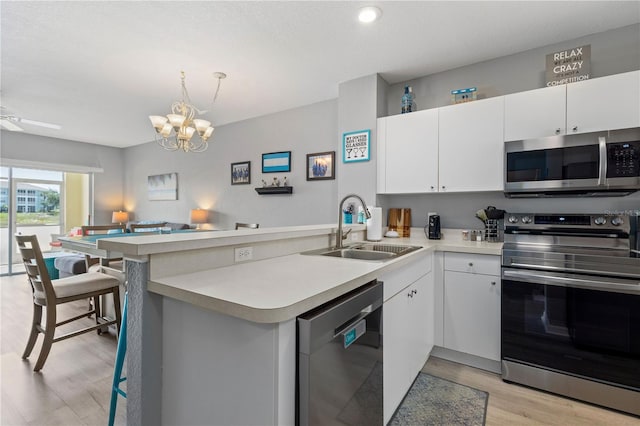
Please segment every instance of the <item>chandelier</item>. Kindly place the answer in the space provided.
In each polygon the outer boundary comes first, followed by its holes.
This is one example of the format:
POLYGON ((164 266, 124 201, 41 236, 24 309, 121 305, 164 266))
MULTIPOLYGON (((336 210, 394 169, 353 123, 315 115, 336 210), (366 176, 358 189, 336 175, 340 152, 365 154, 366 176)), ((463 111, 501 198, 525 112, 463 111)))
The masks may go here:
MULTIPOLYGON (((207 112, 207 110, 201 111, 192 104, 186 87, 184 71, 181 71, 182 100, 174 102, 171 106, 171 113, 164 116, 148 116, 156 132, 156 142, 165 149, 171 151, 182 150, 185 152, 204 152, 208 147, 208 140, 211 136, 214 130, 209 121, 195 118, 196 114, 201 115, 207 112), (194 137, 197 132, 197 138, 194 137)), ((216 72, 212 75, 218 79, 217 87, 211 104, 212 106, 217 98, 222 78, 226 78, 226 74, 220 72, 216 72)))

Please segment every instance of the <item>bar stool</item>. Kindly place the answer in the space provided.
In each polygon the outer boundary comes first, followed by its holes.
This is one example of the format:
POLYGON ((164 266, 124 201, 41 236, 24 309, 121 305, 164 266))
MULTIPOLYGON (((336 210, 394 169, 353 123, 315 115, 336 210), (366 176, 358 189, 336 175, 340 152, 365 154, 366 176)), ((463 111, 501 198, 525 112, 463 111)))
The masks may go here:
POLYGON ((117 398, 118 394, 122 395, 125 399, 127 397, 126 393, 120 388, 120 384, 126 380, 126 377, 122 377, 122 370, 123 368, 127 345, 127 321, 128 299, 127 293, 125 291, 124 302, 124 306, 122 316, 122 321, 118 336, 118 341, 112 386, 111 395, 109 417, 108 426, 114 426, 115 415, 117 406, 117 398))

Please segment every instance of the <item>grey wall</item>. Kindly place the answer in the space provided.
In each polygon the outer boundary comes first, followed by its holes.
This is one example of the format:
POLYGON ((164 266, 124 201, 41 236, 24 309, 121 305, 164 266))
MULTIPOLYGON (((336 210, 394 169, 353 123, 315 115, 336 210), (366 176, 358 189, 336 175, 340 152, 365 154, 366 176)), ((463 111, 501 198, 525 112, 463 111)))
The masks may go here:
POLYGON ((414 195, 383 195, 379 196, 380 203, 383 207, 383 218, 387 213, 389 207, 412 208, 412 225, 416 227, 426 226, 426 212, 436 212, 441 215, 441 223, 444 228, 459 228, 480 229, 484 226, 481 221, 475 218, 475 212, 480 209, 491 206, 511 212, 548 213, 606 213, 634 211, 640 209, 640 192, 624 197, 584 198, 523 199, 511 199, 505 198, 502 192, 481 192, 477 193, 453 193, 414 195))
MULTIPOLYGON (((377 158, 376 141, 377 137, 376 126, 376 121, 379 108, 379 100, 380 92, 385 92, 387 84, 378 75, 371 75, 339 84, 338 111, 339 115, 337 141, 338 139, 338 175, 339 183, 338 194, 340 199, 352 192, 362 197, 367 205, 376 205, 376 166, 377 158), (342 142, 342 137, 344 133, 363 130, 371 130, 370 137, 370 161, 343 163, 342 142)), ((333 202, 333 209, 337 220, 336 202, 333 202)))
MULTIPOLYGON (((404 86, 412 85, 418 109, 427 109, 450 104, 450 89, 477 86, 481 97, 492 97, 544 87, 545 56, 549 53, 591 43, 591 74, 593 78, 640 69, 640 24, 629 26, 560 43, 424 77, 390 86, 387 96, 388 115, 400 114, 400 102, 404 86)), ((501 192, 476 193, 405 195, 390 195, 378 196, 379 203, 383 208, 383 215, 391 207, 412 208, 413 226, 425 226, 427 212, 434 211, 442 215, 442 226, 448 228, 481 228, 482 224, 474 215, 478 209, 491 205, 513 212, 593 212, 622 211, 640 208, 640 197, 637 193, 627 197, 584 199, 565 198, 559 199, 506 199, 501 192)))
MULTIPOLYGON (((126 190, 124 203, 127 210, 134 212, 134 220, 160 220, 189 223, 190 209, 199 207, 210 210, 211 226, 216 229, 232 229, 235 222, 255 222, 265 227, 328 223, 335 221, 335 201, 337 197, 337 180, 306 181, 306 154, 337 150, 337 99, 291 110, 218 127, 213 134, 208 150, 203 153, 168 152, 153 142, 125 149, 126 190), (148 175, 178 172, 178 201, 148 201, 146 192, 148 175), (288 173, 261 173, 261 153, 292 151, 292 171, 288 173), (270 182, 275 175, 282 180, 285 175, 293 189, 293 195, 258 195, 254 188, 262 185, 261 178, 270 182), (251 161, 251 185, 230 185, 230 163, 251 161)), ((336 162, 340 158, 336 151, 336 162)))
POLYGON ((46 164, 75 166, 82 168, 102 168, 105 172, 95 173, 94 184, 94 223, 98 224, 111 223, 111 216, 112 212, 123 208, 124 174, 123 149, 72 141, 38 136, 17 132, 1 131, 0 136, 1 140, 0 149, 0 157, 4 160, 15 160, 35 162, 46 164))
POLYGON ((591 79, 640 69, 640 23, 559 43, 455 69, 392 85, 389 87, 386 115, 400 114, 401 99, 405 85, 411 85, 415 96, 416 105, 418 110, 450 105, 451 101, 451 90, 470 87, 478 87, 478 98, 493 97, 545 87, 545 62, 547 54, 566 49, 591 44, 591 79))

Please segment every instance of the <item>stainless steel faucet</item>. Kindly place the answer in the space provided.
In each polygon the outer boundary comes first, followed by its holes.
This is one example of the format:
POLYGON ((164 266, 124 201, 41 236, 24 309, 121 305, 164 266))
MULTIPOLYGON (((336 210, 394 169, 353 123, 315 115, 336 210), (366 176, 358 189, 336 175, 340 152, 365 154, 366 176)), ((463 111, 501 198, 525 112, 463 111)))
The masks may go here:
POLYGON ((338 228, 336 232, 336 244, 335 249, 339 249, 343 248, 343 240, 346 236, 351 230, 351 229, 345 234, 343 235, 342 227, 343 221, 343 207, 346 200, 352 197, 358 199, 362 206, 364 211, 365 216, 368 220, 372 217, 365 204, 365 203, 361 197, 355 194, 349 194, 343 198, 339 204, 338 224, 338 228))

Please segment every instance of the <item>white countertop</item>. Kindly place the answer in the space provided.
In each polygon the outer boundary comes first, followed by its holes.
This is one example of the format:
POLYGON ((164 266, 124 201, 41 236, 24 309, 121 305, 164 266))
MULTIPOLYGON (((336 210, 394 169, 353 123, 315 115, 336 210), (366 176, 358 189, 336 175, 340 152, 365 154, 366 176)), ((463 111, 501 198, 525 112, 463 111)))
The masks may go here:
MULTIPOLYGON (((494 243, 462 241, 461 230, 444 230, 442 240, 428 240, 421 228, 412 228, 410 238, 384 238, 381 242, 386 244, 419 245, 424 248, 396 259, 380 262, 295 254, 197 272, 156 279, 148 282, 149 291, 189 303, 200 307, 217 311, 254 322, 271 323, 286 321, 358 287, 376 278, 383 272, 399 268, 428 252, 447 251, 494 255, 501 255, 502 243, 494 243)), ((327 232, 330 227, 294 227, 296 235, 318 232, 327 232)), ((271 228, 271 232, 261 232, 262 238, 276 237, 290 228, 271 228)), ((149 249, 153 245, 144 244, 139 253, 149 249)), ((142 237, 137 237, 129 244, 138 243, 142 237)), ((182 237, 174 244, 181 245, 182 237)), ((223 240, 230 236, 219 235, 223 240)), ((255 234, 250 241, 257 241, 255 234)))

